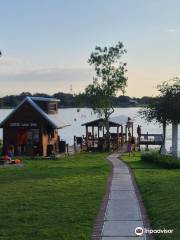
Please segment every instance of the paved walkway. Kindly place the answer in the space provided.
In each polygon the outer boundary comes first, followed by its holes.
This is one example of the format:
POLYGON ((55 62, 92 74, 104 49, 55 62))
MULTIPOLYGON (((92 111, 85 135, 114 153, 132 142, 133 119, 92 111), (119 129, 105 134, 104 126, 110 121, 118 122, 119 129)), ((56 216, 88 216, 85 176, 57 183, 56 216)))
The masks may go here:
POLYGON ((138 237, 135 233, 135 227, 143 227, 142 217, 138 201, 135 192, 135 191, 130 174, 127 165, 118 159, 120 154, 114 153, 107 158, 112 162, 113 166, 113 174, 108 203, 106 211, 102 233, 102 240, 141 240, 146 238, 138 237))

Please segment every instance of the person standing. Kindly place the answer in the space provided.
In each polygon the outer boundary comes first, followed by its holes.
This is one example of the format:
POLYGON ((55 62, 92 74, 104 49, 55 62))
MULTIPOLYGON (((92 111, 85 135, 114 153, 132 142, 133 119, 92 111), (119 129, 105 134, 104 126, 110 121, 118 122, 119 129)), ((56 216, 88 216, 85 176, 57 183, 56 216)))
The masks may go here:
POLYGON ((132 151, 134 157, 135 150, 135 145, 136 147, 135 143, 135 139, 133 135, 131 138, 131 153, 132 151))
POLYGON ((137 144, 139 147, 139 152, 140 150, 140 145, 141 131, 141 127, 142 126, 138 125, 137 130, 137 136, 138 134, 137 140, 137 144))
POLYGON ((131 139, 131 135, 129 131, 128 136, 127 149, 128 155, 130 156, 132 149, 131 139))
POLYGON ((137 135, 140 136, 141 134, 141 127, 142 126, 138 125, 137 130, 137 135))

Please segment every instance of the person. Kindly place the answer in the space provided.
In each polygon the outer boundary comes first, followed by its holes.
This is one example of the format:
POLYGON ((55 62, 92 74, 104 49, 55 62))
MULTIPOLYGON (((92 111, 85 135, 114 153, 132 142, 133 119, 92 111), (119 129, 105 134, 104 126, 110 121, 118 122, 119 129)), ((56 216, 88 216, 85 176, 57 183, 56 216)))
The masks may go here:
POLYGON ((127 151, 129 156, 129 158, 132 150, 131 138, 128 138, 127 147, 127 151))
POLYGON ((11 163, 12 160, 11 157, 10 158, 7 154, 3 156, 2 159, 3 160, 7 162, 7 163, 11 163))
POLYGON ((138 134, 137 139, 138 150, 140 151, 140 147, 141 133, 141 127, 142 126, 138 125, 137 130, 137 136, 138 134))
POLYGON ((8 149, 8 151, 7 155, 11 158, 15 157, 14 156, 14 146, 12 145, 10 145, 8 149))
POLYGON ((135 139, 133 135, 131 138, 131 149, 132 147, 131 151, 133 154, 134 157, 135 149, 135 139))
POLYGON ((141 126, 139 125, 138 124, 137 131, 138 136, 141 135, 141 126))

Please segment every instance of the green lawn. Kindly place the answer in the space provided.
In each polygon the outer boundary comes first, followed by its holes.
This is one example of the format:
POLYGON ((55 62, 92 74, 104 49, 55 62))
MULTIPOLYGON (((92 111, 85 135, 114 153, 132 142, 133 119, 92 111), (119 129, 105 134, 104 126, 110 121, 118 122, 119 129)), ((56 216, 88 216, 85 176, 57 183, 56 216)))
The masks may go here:
POLYGON ((92 229, 94 220, 97 214, 106 189, 106 184, 110 168, 108 163, 105 159, 107 154, 89 153, 83 153, 68 157, 62 158, 58 160, 31 160, 25 161, 25 166, 21 168, 8 168, 4 169, 0 168, 0 240, 73 240, 90 239, 92 229))
POLYGON ((128 157, 127 153, 122 157, 125 162, 132 168, 134 174, 142 196, 148 215, 150 219, 151 223, 153 229, 165 228, 170 229, 174 229, 174 234, 156 234, 155 237, 158 240, 180 240, 180 170, 178 169, 168 170, 151 163, 143 162, 140 159, 140 153, 136 153, 135 156, 128 157))

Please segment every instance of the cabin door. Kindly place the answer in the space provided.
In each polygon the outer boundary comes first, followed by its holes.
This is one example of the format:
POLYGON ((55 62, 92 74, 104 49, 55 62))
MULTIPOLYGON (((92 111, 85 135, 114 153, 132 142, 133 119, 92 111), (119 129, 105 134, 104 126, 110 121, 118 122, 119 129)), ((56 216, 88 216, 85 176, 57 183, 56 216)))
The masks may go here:
POLYGON ((27 155, 31 156, 36 155, 39 153, 39 129, 23 129, 18 132, 18 140, 19 154, 22 155, 27 155))
POLYGON ((39 129, 29 129, 27 133, 27 150, 26 148, 27 155, 33 156, 31 155, 37 155, 39 152, 39 129))

